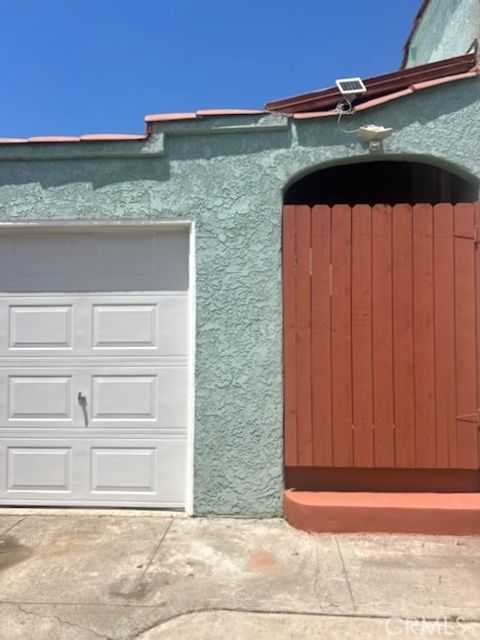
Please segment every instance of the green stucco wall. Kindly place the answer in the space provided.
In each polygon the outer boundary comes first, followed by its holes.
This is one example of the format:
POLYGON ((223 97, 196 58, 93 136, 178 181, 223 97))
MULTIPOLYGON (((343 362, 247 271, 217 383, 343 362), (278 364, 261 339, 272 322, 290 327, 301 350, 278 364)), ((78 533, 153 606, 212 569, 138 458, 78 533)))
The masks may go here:
POLYGON ((480 0, 431 0, 415 32, 410 44, 406 67, 416 66, 465 54, 469 49, 475 39, 480 37, 480 0))
POLYGON ((480 82, 474 79, 437 87, 337 122, 336 118, 296 121, 278 115, 219 117, 154 125, 153 135, 148 142, 0 145, 0 216, 2 220, 131 219, 191 219, 196 221, 197 316, 195 470, 195 513, 252 516, 269 516, 281 513, 283 488, 281 288, 281 222, 283 189, 295 177, 324 165, 360 160, 417 158, 448 166, 480 179, 480 111, 478 101, 480 82), (354 133, 344 133, 368 122, 395 128, 395 134, 385 142, 384 152, 372 154, 354 133))

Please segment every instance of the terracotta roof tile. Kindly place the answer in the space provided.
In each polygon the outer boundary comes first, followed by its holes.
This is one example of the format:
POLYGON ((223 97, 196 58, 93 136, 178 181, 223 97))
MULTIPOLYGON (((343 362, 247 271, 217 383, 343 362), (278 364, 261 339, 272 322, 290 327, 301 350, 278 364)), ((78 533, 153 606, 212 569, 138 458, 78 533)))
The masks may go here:
POLYGON ((414 91, 412 87, 407 88, 407 89, 382 96, 360 104, 354 108, 354 112, 359 112, 394 100, 411 95, 414 91))
POLYGON ((260 115, 266 112, 263 110, 237 109, 211 109, 209 110, 197 110, 196 112, 176 113, 153 114, 145 116, 145 120, 147 123, 154 122, 165 122, 179 120, 188 120, 206 117, 231 116, 244 115, 260 115))
POLYGON ((428 88, 442 84, 445 84, 450 82, 474 77, 479 75, 479 68, 477 67, 471 70, 472 71, 443 78, 436 79, 413 84, 412 87, 415 90, 420 90, 428 88))
POLYGON ((29 143, 36 144, 45 143, 49 144, 54 143, 74 143, 100 141, 124 141, 145 140, 147 135, 141 134, 86 134, 79 136, 34 136, 26 138, 10 138, 6 137, 0 138, 0 144, 24 144, 29 143))
MULTIPOLYGON (((152 114, 145 117, 147 128, 146 134, 86 134, 79 136, 35 136, 27 138, 18 138, 8 137, 0 138, 0 145, 34 143, 74 143, 120 141, 137 141, 146 140, 150 134, 150 124, 158 122, 172 122, 222 116, 257 115, 273 112, 285 114, 300 120, 337 116, 336 105, 342 98, 336 87, 322 90, 269 103, 264 110, 236 109, 222 109, 200 110, 195 112, 152 114)), ((476 58, 473 52, 467 55, 379 76, 365 80, 368 90, 366 96, 354 104, 353 112, 360 112, 412 94, 417 91, 459 80, 480 76, 480 68, 476 66, 476 58)))
MULTIPOLYGON (((475 52, 461 56, 428 64, 401 70, 388 74, 369 78, 364 80, 367 92, 353 102, 353 111, 360 111, 410 94, 416 90, 438 85, 457 80, 473 77, 478 74, 475 52)), ((336 86, 325 89, 278 100, 267 104, 265 108, 270 111, 290 115, 304 113, 320 113, 334 115, 337 104, 341 103, 344 99, 336 86)))
POLYGON ((174 113, 152 114, 148 115, 144 118, 146 123, 159 122, 171 121, 180 120, 188 120, 197 118, 196 113, 192 112, 193 113, 174 113))
POLYGON ((257 115, 265 113, 263 110, 237 109, 212 109, 210 110, 199 110, 195 112, 198 117, 213 116, 217 116, 240 115, 257 115))
POLYGON ((79 139, 81 141, 119 141, 140 140, 145 139, 145 135, 141 134, 82 134, 79 139))
POLYGON ((25 138, 13 138, 3 137, 5 138, 0 138, 0 144, 23 144, 28 142, 29 141, 25 138))
POLYGON ((175 113, 152 114, 145 116, 145 122, 147 126, 147 132, 144 134, 118 134, 114 133, 96 134, 85 134, 78 136, 34 136, 27 138, 0 138, 0 144, 49 143, 97 142, 120 141, 139 141, 147 139, 149 135, 149 124, 159 122, 170 122, 222 116, 259 115, 267 113, 263 110, 239 109, 212 109, 210 110, 199 110, 195 112, 175 113))
POLYGON ((34 143, 48 143, 69 142, 77 142, 81 139, 79 137, 69 136, 34 136, 26 139, 27 142, 34 143))

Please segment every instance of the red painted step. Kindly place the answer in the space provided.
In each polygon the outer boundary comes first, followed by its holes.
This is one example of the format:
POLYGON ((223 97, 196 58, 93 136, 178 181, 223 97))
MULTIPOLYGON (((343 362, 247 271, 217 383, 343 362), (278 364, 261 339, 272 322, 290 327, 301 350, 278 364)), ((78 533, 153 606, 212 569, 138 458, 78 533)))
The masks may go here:
POLYGON ((287 490, 284 495, 285 518, 293 527, 312 532, 356 533, 365 532, 408 533, 442 535, 471 535, 480 534, 480 493, 382 493, 360 492, 307 492, 287 490))

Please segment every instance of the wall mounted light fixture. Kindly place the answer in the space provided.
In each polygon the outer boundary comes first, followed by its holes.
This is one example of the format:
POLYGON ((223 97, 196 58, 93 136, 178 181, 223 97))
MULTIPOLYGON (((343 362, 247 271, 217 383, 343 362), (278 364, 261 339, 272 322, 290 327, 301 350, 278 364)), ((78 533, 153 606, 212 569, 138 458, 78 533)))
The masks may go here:
POLYGON ((359 138, 367 142, 368 142, 370 151, 379 151, 382 147, 383 140, 389 138, 393 133, 393 128, 387 128, 382 126, 372 125, 366 125, 358 128, 358 134, 359 138))

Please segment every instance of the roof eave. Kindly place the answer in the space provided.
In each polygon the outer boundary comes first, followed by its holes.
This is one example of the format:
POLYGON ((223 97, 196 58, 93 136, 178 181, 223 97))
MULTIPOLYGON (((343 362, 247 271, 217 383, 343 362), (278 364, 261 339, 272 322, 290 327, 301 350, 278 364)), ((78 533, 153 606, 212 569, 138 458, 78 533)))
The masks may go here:
MULTIPOLYGON (((401 70, 391 73, 366 79, 364 82, 367 88, 367 92, 357 104, 365 102, 404 90, 415 84, 456 76, 472 71, 475 67, 476 61, 476 55, 473 53, 449 59, 401 70)), ((331 110, 344 99, 336 87, 331 87, 326 89, 275 101, 266 104, 265 109, 271 111, 292 114, 315 111, 324 111, 331 110)))

